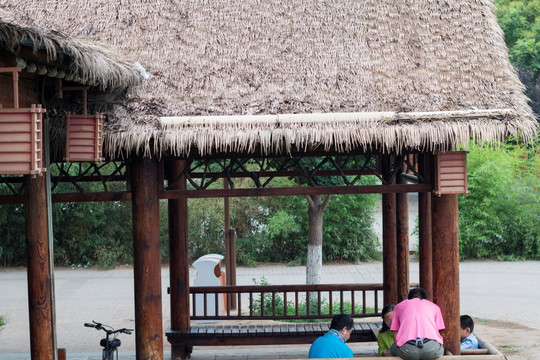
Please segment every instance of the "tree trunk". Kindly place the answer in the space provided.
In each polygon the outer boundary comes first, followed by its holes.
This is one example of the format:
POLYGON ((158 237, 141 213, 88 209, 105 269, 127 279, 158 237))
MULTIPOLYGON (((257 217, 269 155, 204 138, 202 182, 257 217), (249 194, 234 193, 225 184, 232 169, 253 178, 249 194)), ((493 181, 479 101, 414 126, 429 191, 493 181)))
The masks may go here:
POLYGON ((309 204, 308 211, 308 225, 309 223, 308 234, 307 259, 306 266, 306 284, 320 284, 322 281, 322 249, 323 227, 323 215, 327 204, 330 199, 330 195, 323 200, 321 195, 308 195, 306 198, 309 204))

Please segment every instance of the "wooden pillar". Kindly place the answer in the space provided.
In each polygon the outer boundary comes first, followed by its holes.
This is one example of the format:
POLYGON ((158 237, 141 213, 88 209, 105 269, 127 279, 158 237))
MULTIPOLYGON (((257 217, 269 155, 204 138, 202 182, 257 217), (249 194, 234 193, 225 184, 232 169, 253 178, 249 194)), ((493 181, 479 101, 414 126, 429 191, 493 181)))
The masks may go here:
POLYGON ((54 359, 55 354, 53 333, 51 273, 48 234, 48 224, 46 190, 46 176, 35 176, 25 175, 24 180, 24 198, 26 235, 27 243, 27 259, 29 318, 31 354, 31 359, 54 359))
MULTIPOLYGON (((171 330, 188 330, 190 326, 189 272, 188 228, 188 213, 187 198, 181 198, 168 200, 168 211, 170 254, 170 285, 171 307, 171 330)), ((188 164, 186 160, 172 160, 169 165, 169 188, 176 190, 184 190, 187 188, 186 177, 181 175, 183 170, 188 164)), ((186 347, 180 347, 172 345, 171 351, 172 359, 180 359, 184 358, 188 355, 186 347)))
MULTIPOLYGON (((392 193, 382 195, 383 248, 383 278, 384 300, 384 305, 397 303, 397 276, 396 253, 396 195, 392 193)), ((392 181, 392 173, 391 169, 392 159, 392 155, 382 155, 382 168, 384 181, 388 183, 392 181)))
MULTIPOLYGON (((230 250, 230 241, 229 237, 230 223, 230 201, 229 197, 224 197, 224 226, 225 248, 225 259, 224 259, 226 271, 226 284, 231 286, 231 272, 229 271, 231 266, 231 259, 229 258, 230 250)), ((223 187, 225 191, 229 188, 228 183, 226 177, 223 180, 223 187)), ((230 300, 227 306, 231 305, 230 300)))
MULTIPOLYGON (((231 237, 230 220, 230 201, 229 197, 224 197, 224 225, 225 247, 225 256, 226 278, 226 285, 236 285, 236 249, 235 242, 236 240, 234 230, 232 230, 233 235, 231 237)), ((227 306, 229 310, 235 310, 237 307, 237 302, 236 297, 231 294, 229 294, 227 298, 227 306)), ((225 190, 229 189, 229 185, 227 180, 225 177, 223 186, 225 190)))
MULTIPOLYGON (((228 267, 226 271, 230 271, 230 277, 231 281, 230 285, 234 286, 237 284, 236 279, 236 229, 229 229, 227 238, 228 237, 230 244, 230 250, 228 255, 230 260, 230 265, 231 263, 230 270, 228 267)), ((231 309, 237 309, 237 295, 232 293, 231 304, 231 309)))
POLYGON ((434 301, 441 309, 446 329, 441 332, 444 342, 445 349, 455 355, 460 355, 460 340, 459 331, 460 327, 459 268, 458 210, 458 195, 453 195, 432 196, 432 235, 433 257, 433 297, 434 301))
MULTIPOLYGON (((418 200, 419 226, 419 274, 420 286, 427 291, 429 300, 433 301, 433 278, 432 255, 432 234, 431 211, 431 193, 418 193, 418 200)), ((430 172, 430 154, 420 154, 419 163, 419 167, 420 173, 424 176, 426 183, 430 183, 431 179, 430 172)))
POLYGON ((66 349, 64 348, 58 348, 57 353, 57 360, 66 360, 66 349))
MULTIPOLYGON (((407 298, 409 290, 409 247, 408 202, 408 193, 396 193, 396 233, 397 241, 396 239, 397 249, 396 253, 397 261, 397 303, 407 298)), ((400 179, 400 183, 404 184, 407 181, 400 179)))
POLYGON ((161 283, 161 258, 159 232, 159 203, 157 194, 158 186, 158 164, 155 158, 143 158, 133 154, 132 159, 131 185, 132 191, 132 211, 134 251, 134 269, 136 358, 140 360, 152 359, 163 360, 163 339, 162 316, 161 283))

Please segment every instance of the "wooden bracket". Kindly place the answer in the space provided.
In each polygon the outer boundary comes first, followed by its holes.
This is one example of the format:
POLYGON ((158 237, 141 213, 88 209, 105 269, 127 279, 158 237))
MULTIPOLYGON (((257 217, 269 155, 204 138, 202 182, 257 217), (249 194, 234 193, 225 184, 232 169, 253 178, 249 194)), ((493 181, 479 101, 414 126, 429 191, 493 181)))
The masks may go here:
POLYGON ((22 69, 19 67, 7 67, 3 68, 0 68, 0 73, 10 73, 12 74, 13 84, 13 92, 14 104, 14 108, 19 108, 19 102, 18 83, 18 79, 19 73, 22 69))

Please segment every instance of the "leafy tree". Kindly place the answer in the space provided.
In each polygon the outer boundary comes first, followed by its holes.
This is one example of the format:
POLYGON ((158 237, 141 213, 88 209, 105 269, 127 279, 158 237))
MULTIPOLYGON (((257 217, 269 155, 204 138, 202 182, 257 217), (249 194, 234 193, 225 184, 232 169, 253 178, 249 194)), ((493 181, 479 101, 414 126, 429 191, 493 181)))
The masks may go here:
MULTIPOLYGON (((82 265, 87 266, 96 265, 106 268, 113 268, 119 264, 132 264, 133 250, 131 212, 131 202, 74 202, 72 203, 53 203, 53 232, 55 252, 55 263, 59 265, 82 265)), ((102 185, 94 183, 83 183, 79 185, 87 192, 96 192, 103 191, 102 185)), ((71 175, 79 174, 80 169, 84 169, 89 164, 83 163, 72 163, 68 170, 71 175)), ((73 185, 69 183, 60 183, 55 190, 56 193, 74 192, 73 185)), ((107 188, 111 191, 123 190, 123 184, 115 183, 110 183, 107 188)), ((54 166, 51 170, 54 174, 54 166)))
POLYGON ((540 0, 496 0, 495 4, 497 8, 497 17, 500 25, 505 34, 505 38, 509 51, 510 59, 513 65, 518 69, 521 81, 527 86, 527 94, 531 100, 531 105, 535 114, 540 115, 540 81, 539 77, 540 71, 540 0))
MULTIPOLYGON (((15 205, 0 205, 0 227, 2 230, 2 235, 0 238, 0 265, 5 266, 22 266, 26 264, 26 247, 25 224, 25 214, 23 204, 17 204, 15 205)), ((1 193, 6 194, 6 192, 1 193)))
POLYGON ((203 255, 210 253, 224 253, 225 246, 224 241, 224 210, 223 199, 219 198, 210 198, 206 199, 188 199, 188 215, 189 249, 191 261, 193 261, 203 255))
POLYGON ((459 222, 460 232, 460 252, 462 258, 484 258, 519 259, 523 258, 536 259, 540 258, 540 229, 538 225, 540 218, 540 193, 538 189, 538 176, 540 172, 540 162, 538 157, 529 157, 525 148, 513 148, 500 149, 472 147, 468 157, 468 179, 470 194, 459 198, 460 204, 459 222))
MULTIPOLYGON (((331 199, 331 195, 321 196, 323 195, 305 195, 308 205, 308 234, 306 264, 306 284, 319 284, 322 280, 323 241, 324 237, 324 233, 323 222, 325 211, 331 199)), ((330 161, 318 163, 321 159, 304 158, 300 160, 298 167, 302 169, 312 169, 316 163, 319 170, 335 170, 330 161)), ((312 179, 312 185, 319 186, 323 186, 344 185, 345 182, 343 178, 335 176, 333 177, 321 177, 312 179)), ((308 182, 300 178, 295 178, 299 185, 308 182)), ((358 155, 355 160, 363 162, 364 158, 358 155)))
POLYGON ((131 202, 81 202, 79 203, 63 203, 53 204, 53 228, 55 243, 55 262, 60 265, 96 265, 106 268, 113 268, 119 264, 131 264, 133 255, 131 216, 131 202))

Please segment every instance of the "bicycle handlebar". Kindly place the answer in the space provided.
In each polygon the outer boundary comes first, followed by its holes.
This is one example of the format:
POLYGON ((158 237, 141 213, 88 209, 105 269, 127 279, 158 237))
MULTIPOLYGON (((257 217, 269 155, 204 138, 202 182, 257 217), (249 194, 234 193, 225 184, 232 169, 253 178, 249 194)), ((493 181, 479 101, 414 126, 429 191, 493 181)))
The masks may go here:
POLYGON ((86 327, 92 327, 97 329, 95 330, 103 330, 110 335, 114 334, 119 333, 131 334, 134 330, 132 329, 123 328, 115 330, 106 325, 93 321, 93 323, 84 323, 85 328, 86 327), (109 327, 111 329, 106 329, 105 327, 109 327))

